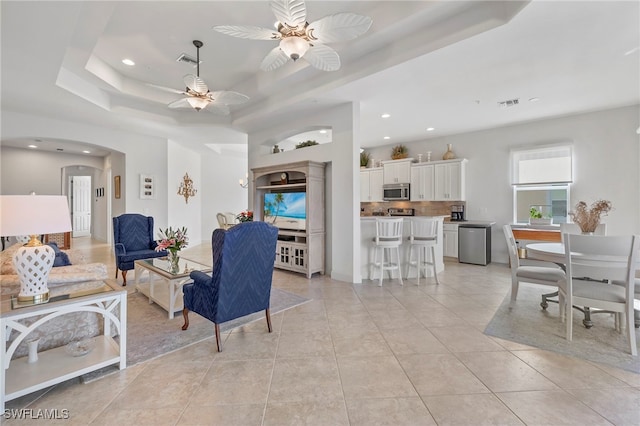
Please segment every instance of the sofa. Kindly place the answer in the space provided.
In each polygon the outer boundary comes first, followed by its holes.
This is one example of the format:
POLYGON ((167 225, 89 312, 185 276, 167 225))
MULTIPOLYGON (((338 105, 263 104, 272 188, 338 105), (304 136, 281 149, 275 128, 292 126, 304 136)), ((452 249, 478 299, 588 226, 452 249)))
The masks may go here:
MULTIPOLYGON (((93 312, 76 312, 57 317, 44 324, 29 335, 29 340, 39 338, 38 351, 46 350, 50 348, 62 346, 72 341, 79 340, 101 334, 102 330, 102 317, 93 312)), ((55 267, 50 272, 48 284, 49 289, 60 289, 67 284, 107 279, 107 266, 102 263, 87 263, 85 258, 81 252, 72 249, 62 251, 68 258, 71 265, 55 267)), ((20 292, 20 285, 18 277, 12 263, 13 256, 21 244, 16 244, 0 252, 0 297, 5 300, 20 292)), ((15 352, 12 358, 17 358, 27 355, 28 351, 26 343, 22 342, 15 352)), ((29 324, 35 321, 39 318, 35 317, 24 323, 29 324)), ((9 344, 16 336, 9 336, 9 344)))
MULTIPOLYGON (((107 279, 107 268, 105 264, 101 263, 87 263, 83 254, 79 251, 71 249, 63 251, 68 257, 71 265, 52 268, 49 276, 48 285, 50 288, 67 283, 107 279)), ((10 295, 18 293, 20 288, 19 280, 12 263, 13 256, 21 244, 15 244, 0 253, 0 296, 4 297, 10 295)))

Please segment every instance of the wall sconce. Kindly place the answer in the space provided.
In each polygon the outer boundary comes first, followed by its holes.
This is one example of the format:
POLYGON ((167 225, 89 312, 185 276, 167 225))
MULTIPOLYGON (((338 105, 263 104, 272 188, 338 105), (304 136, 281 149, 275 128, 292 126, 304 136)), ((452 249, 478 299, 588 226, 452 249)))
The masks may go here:
POLYGON ((245 179, 239 179, 239 183, 241 187, 246 189, 248 186, 249 182, 248 177, 248 173, 245 174, 245 179))
POLYGON ((189 203, 188 202, 189 197, 193 197, 198 192, 193 186, 193 181, 186 172, 183 180, 180 184, 177 194, 185 197, 185 203, 189 203))

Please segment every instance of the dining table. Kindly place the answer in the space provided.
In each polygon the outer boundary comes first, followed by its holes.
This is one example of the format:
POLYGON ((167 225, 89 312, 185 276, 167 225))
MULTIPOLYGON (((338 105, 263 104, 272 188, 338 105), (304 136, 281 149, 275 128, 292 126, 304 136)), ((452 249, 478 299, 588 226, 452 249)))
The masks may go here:
MULTIPOLYGON (((555 263, 564 270, 566 259, 564 243, 547 243, 531 243, 526 245, 527 258, 555 263)), ((586 328, 591 328, 593 324, 590 317, 591 313, 598 313, 606 311, 594 310, 590 310, 589 307, 581 307, 573 306, 584 313, 584 318, 583 323, 586 328)), ((634 299, 634 320, 636 327, 640 327, 640 300, 634 299)), ((557 300, 548 299, 558 295, 557 291, 553 293, 543 295, 543 300, 541 306, 546 302, 551 301, 557 304, 557 300)), ((605 262, 615 260, 599 257, 605 262)), ((636 268, 640 271, 640 260, 636 268)))

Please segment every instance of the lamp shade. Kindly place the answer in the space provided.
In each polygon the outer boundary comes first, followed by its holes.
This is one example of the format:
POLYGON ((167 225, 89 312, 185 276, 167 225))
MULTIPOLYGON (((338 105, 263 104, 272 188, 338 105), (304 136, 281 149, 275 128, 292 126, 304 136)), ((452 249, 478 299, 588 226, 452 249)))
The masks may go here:
POLYGON ((7 236, 46 234, 72 231, 70 213, 66 196, 26 195, 5 195, 0 197, 0 235, 7 236))
POLYGON ((300 58, 306 53, 310 46, 309 42, 300 37, 295 36, 283 37, 279 46, 281 50, 285 52, 285 54, 295 61, 300 58))

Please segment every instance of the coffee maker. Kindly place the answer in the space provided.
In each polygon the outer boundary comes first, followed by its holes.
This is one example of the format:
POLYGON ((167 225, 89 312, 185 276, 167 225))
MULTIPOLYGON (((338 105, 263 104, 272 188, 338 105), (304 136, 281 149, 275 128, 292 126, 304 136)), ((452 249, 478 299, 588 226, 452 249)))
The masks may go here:
POLYGON ((463 205, 452 205, 451 208, 451 216, 450 221, 465 221, 465 206, 463 205))

